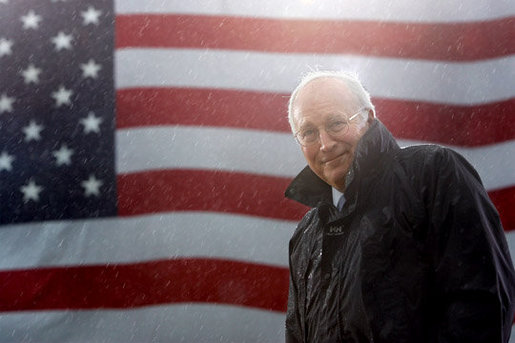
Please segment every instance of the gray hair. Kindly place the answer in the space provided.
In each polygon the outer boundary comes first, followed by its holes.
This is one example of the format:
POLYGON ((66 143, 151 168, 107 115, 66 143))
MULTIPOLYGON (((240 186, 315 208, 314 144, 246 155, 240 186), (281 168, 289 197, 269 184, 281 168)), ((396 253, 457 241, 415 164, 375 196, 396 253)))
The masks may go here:
MULTIPOLYGON (((375 108, 371 101, 370 94, 365 89, 358 78, 357 74, 343 71, 312 71, 303 76, 300 82, 291 94, 288 105, 288 119, 292 132, 295 133, 293 117, 293 104, 299 91, 310 82, 316 79, 323 78, 331 78, 343 81, 344 83, 349 89, 353 95, 355 95, 362 108, 371 109, 375 118, 376 115, 375 108)), ((361 115, 364 120, 366 120, 368 115, 364 110, 361 115)))

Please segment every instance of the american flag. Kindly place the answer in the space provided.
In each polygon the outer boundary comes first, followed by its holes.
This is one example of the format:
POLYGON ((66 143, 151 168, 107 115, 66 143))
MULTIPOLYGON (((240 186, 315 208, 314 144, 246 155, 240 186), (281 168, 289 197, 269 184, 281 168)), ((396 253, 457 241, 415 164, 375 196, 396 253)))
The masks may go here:
POLYGON ((379 117, 403 146, 430 142, 453 147, 475 166, 501 216, 511 251, 515 254, 515 114, 515 3, 510 0, 488 1, 270 0, 251 1, 231 0, 190 1, 156 0, 0 0, 0 342, 68 342, 91 341, 120 342, 162 341, 207 342, 282 342, 288 285, 287 243, 306 208, 283 198, 285 187, 306 164, 290 133, 286 116, 287 97, 303 73, 315 69, 356 70, 372 95, 379 117))

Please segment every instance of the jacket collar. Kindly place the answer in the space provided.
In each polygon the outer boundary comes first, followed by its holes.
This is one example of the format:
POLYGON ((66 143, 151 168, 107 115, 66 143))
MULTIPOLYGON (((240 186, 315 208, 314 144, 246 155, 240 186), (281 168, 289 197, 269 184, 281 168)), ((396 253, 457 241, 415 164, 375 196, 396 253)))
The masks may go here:
MULTIPOLYGON (((384 167, 383 162, 392 155, 387 153, 400 149, 393 136, 377 118, 367 131, 361 138, 355 152, 354 160, 347 176, 348 181, 345 192, 346 199, 351 199, 357 192, 361 183, 379 172, 384 167)), ((321 202, 328 203, 332 203, 332 195, 331 186, 326 183, 321 179, 307 166, 293 179, 285 192, 286 197, 299 202, 310 207, 315 207, 321 202)))

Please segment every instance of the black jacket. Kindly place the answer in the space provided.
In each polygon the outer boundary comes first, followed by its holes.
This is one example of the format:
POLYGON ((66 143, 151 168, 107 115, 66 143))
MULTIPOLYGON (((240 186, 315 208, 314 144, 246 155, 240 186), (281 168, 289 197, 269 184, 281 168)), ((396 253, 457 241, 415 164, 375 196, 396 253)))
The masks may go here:
POLYGON ((431 145, 411 147, 400 149, 388 130, 377 119, 358 143, 351 171, 352 180, 345 190, 346 203, 340 213, 332 204, 331 188, 307 167, 294 179, 285 195, 313 208, 303 218, 291 239, 289 248, 290 286, 286 324, 286 342, 366 342, 413 343, 432 342, 497 343, 508 341, 514 313, 515 278, 512 262, 498 214, 473 167, 461 156, 449 149, 431 145))

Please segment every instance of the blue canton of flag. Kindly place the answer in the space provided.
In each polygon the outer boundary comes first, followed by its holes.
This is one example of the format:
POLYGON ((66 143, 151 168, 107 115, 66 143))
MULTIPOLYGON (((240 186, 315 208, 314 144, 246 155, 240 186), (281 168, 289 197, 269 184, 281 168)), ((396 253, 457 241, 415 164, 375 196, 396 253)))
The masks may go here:
POLYGON ((0 224, 42 220, 107 216, 116 214, 116 180, 114 162, 114 131, 115 130, 113 64, 114 18, 112 1, 92 0, 88 1, 30 0, 1 1, 2 5, 0 15, 0 224))

